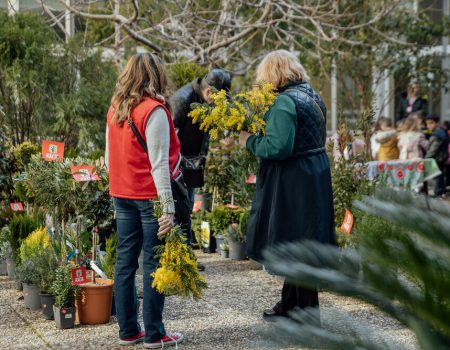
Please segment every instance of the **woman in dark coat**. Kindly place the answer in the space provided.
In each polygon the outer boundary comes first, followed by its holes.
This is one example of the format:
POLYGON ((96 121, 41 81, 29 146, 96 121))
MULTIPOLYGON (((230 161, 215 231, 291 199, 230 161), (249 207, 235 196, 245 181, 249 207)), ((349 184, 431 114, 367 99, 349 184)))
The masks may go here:
MULTIPOLYGON (((257 73, 257 82, 271 82, 277 89, 280 95, 265 116, 266 123, 266 134, 257 136, 242 132, 240 136, 240 144, 261 159, 254 198, 248 226, 247 239, 248 256, 254 260, 263 262, 262 251, 281 243, 308 240, 314 240, 327 244, 335 244, 335 231, 332 186, 329 161, 325 150, 326 134, 326 108, 321 98, 308 83, 308 75, 296 56, 283 49, 268 54, 259 65, 257 73)), ((318 307, 318 291, 288 284, 284 282, 280 303, 264 312, 264 319, 272 320, 277 316, 286 316, 287 312, 295 308, 318 307)))

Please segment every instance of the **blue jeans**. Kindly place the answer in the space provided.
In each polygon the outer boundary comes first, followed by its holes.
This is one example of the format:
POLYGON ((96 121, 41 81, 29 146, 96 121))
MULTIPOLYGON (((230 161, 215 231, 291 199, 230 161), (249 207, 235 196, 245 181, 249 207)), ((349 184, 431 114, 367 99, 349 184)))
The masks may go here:
POLYGON ((141 250, 144 250, 143 304, 143 318, 145 330, 145 342, 158 341, 166 335, 162 318, 165 297, 151 287, 153 279, 150 275, 156 270, 159 262, 155 258, 154 248, 162 242, 156 237, 159 226, 153 214, 153 206, 150 200, 137 200, 117 198, 112 198, 116 215, 118 236, 117 259, 115 270, 115 295, 116 311, 119 327, 119 338, 124 339, 133 337, 141 331, 138 321, 138 307, 135 280, 136 271, 138 267, 138 260, 141 250))

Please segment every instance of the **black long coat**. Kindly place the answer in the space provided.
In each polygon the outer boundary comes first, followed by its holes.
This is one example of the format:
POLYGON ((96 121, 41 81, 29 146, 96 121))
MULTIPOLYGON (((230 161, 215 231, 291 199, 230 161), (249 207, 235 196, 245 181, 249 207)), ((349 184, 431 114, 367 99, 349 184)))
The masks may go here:
POLYGON ((297 119, 297 125, 294 148, 292 155, 284 160, 261 159, 254 198, 248 225, 247 238, 247 253, 250 258, 262 262, 264 250, 280 243, 298 241, 308 239, 331 244, 335 243, 335 230, 333 200, 329 160, 325 151, 326 133, 326 108, 321 98, 306 82, 290 84, 279 91, 295 100, 297 119))

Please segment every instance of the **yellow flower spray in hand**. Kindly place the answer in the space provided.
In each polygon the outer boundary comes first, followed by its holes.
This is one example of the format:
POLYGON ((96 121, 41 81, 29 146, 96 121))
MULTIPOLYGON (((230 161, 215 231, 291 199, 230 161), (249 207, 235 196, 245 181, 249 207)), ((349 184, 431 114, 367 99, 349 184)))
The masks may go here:
POLYGON ((264 116, 275 101, 277 94, 271 84, 262 84, 246 92, 240 93, 234 96, 228 95, 223 89, 212 95, 214 102, 214 106, 196 103, 192 104, 193 109, 189 114, 194 123, 200 123, 200 129, 208 132, 213 140, 223 136, 228 132, 235 132, 246 131, 252 134, 265 133, 265 125, 264 116))
MULTIPOLYGON (((155 248, 157 255, 160 259, 158 268, 152 273, 153 281, 152 286, 160 293, 167 295, 177 295, 185 297, 192 297, 195 299, 201 299, 204 289, 208 287, 203 276, 198 272, 197 260, 191 246, 187 245, 185 236, 182 231, 180 226, 176 225, 164 238, 166 243, 155 248)), ((155 216, 159 218, 162 214, 162 203, 154 201, 155 216)))

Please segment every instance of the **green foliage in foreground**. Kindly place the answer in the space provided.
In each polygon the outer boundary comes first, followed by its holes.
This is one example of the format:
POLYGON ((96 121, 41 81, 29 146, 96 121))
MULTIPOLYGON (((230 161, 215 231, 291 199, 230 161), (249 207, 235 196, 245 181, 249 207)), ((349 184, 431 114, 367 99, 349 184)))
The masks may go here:
MULTIPOLYGON (((347 249, 342 251, 337 248, 310 242, 280 246, 266 254, 267 266, 273 271, 300 285, 316 287, 342 295, 357 298, 374 305, 413 331, 422 349, 447 349, 450 342, 450 241, 450 206, 442 202, 429 200, 421 197, 417 198, 405 193, 383 192, 372 198, 367 197, 355 205, 362 210, 401 227, 395 234, 372 234, 370 226, 366 226, 366 232, 361 236, 357 250, 347 249)), ((333 325, 332 330, 325 326, 321 328, 314 325, 314 310, 292 314, 299 322, 282 321, 281 327, 292 339, 302 345, 333 349, 402 349, 401 345, 396 344, 383 336, 374 337, 369 330, 348 317, 342 322, 333 325)))

